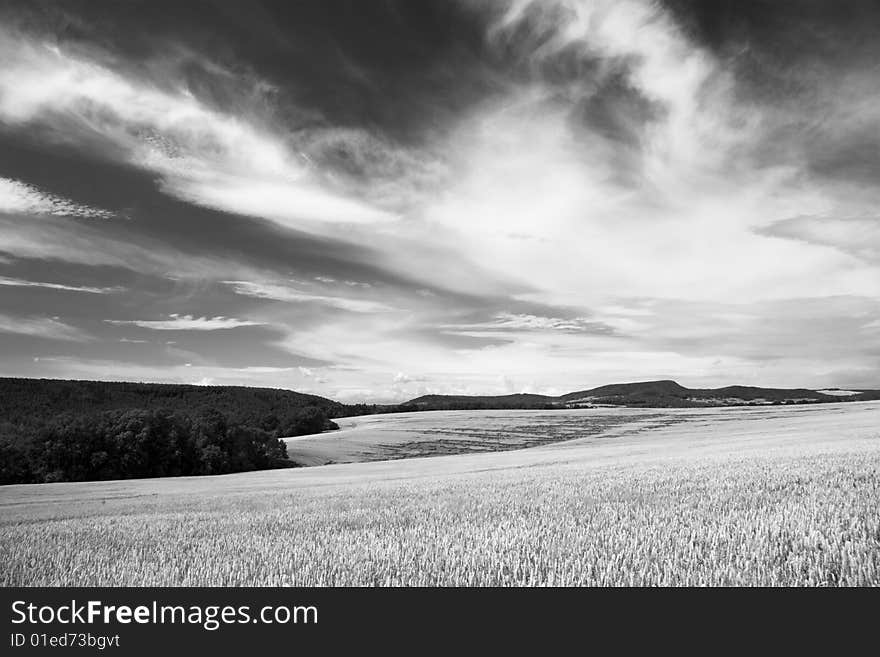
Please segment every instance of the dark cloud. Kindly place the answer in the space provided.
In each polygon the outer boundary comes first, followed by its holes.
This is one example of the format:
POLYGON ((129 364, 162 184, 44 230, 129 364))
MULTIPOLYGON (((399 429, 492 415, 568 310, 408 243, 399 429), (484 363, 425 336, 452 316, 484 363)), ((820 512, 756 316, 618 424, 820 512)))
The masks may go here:
POLYGON ((642 134, 655 118, 663 114, 662 106, 646 97, 629 82, 624 71, 604 78, 594 92, 579 103, 576 117, 586 123, 591 131, 623 146, 632 148, 640 144, 642 134))
MULTIPOLYGON (((315 122, 346 126, 366 126, 401 142, 422 142, 431 131, 442 131, 453 117, 493 92, 495 88, 484 53, 483 26, 457 3, 361 2, 346 0, 291 2, 234 2, 198 0, 185 3, 162 4, 161 10, 152 2, 99 3, 83 1, 60 4, 50 2, 12 3, 7 9, 21 26, 87 47, 99 46, 119 56, 133 68, 177 57, 184 62, 173 74, 202 96, 213 97, 216 102, 241 102, 241 94, 230 94, 230 81, 220 69, 247 79, 255 72, 270 85, 267 91, 292 129, 315 122)), ((156 78, 167 80, 171 70, 156 78)))
POLYGON ((828 2, 824 0, 799 0, 795 3, 770 0, 662 0, 661 4, 670 11, 688 36, 721 56, 741 54, 745 49, 762 59, 763 66, 753 71, 756 75, 777 73, 779 67, 804 68, 819 62, 829 66, 846 65, 877 51, 876 27, 880 6, 872 0, 843 0, 839 2, 828 2))
POLYGON ((715 54, 736 81, 735 97, 756 115, 763 114, 766 136, 754 153, 758 161, 778 163, 806 163, 808 172, 818 179, 876 185, 880 171, 880 151, 876 136, 880 127, 880 114, 876 110, 875 66, 880 54, 877 26, 880 22, 880 4, 872 0, 774 2, 770 0, 664 0, 663 5, 672 11, 689 36, 715 54))
POLYGON ((822 178, 873 186, 880 183, 880 127, 880 112, 874 124, 861 129, 857 128, 840 137, 830 136, 818 140, 809 149, 811 171, 822 178))

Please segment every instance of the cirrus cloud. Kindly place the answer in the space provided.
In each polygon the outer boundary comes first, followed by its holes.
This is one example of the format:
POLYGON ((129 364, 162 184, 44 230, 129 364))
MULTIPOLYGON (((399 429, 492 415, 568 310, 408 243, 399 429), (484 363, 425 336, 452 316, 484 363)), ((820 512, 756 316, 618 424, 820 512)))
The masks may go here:
POLYGON ((96 219, 107 219, 115 216, 112 212, 76 203, 72 201, 41 190, 34 186, 15 179, 0 177, 0 213, 34 215, 49 215, 96 219))
MULTIPOLYGON (((295 140, 277 132, 256 117, 229 114, 198 99, 181 80, 163 85, 153 80, 139 78, 132 70, 116 71, 108 53, 80 53, 48 40, 34 39, 0 27, 0 56, 5 62, 0 74, 0 121, 11 126, 40 128, 59 139, 85 146, 98 142, 107 155, 158 175, 161 189, 177 198, 209 208, 270 220, 286 226, 316 230, 321 223, 370 223, 393 220, 395 214, 350 197, 345 190, 332 187, 297 149, 295 140)), ((0 193, 13 203, 51 211, 88 213, 85 209, 37 194, 31 188, 8 185, 0 193)))
POLYGON ((191 315, 182 315, 171 313, 167 319, 157 320, 105 320, 108 324, 119 325, 130 325, 155 330, 213 331, 231 329, 246 326, 257 326, 263 324, 258 322, 220 316, 210 317, 195 317, 191 315))
POLYGON ((365 299, 355 299, 347 297, 323 295, 304 292, 293 287, 284 284, 246 281, 223 281, 223 283, 230 286, 237 294, 276 301, 296 303, 316 303, 352 312, 362 313, 383 312, 393 310, 386 303, 365 299))
POLYGON ((56 318, 38 317, 23 317, 0 314, 0 332, 23 335, 54 340, 78 342, 85 342, 92 339, 90 335, 75 327, 60 321, 56 318))
POLYGON ((45 282, 32 281, 0 276, 0 286, 15 287, 33 287, 65 291, 78 292, 94 294, 107 294, 119 292, 125 289, 119 286, 107 287, 79 286, 45 282))

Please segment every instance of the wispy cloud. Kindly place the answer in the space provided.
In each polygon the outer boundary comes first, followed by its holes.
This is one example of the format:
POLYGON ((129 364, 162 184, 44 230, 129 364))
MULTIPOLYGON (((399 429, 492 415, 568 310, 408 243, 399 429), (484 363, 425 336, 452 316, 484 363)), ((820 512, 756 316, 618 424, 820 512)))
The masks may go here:
MULTIPOLYGON (((664 183, 679 184, 674 177, 680 167, 718 163, 736 137, 731 125, 724 125, 730 118, 730 112, 703 112, 706 102, 711 103, 715 111, 722 108, 731 80, 710 54, 692 42, 659 3, 636 0, 515 0, 494 6, 505 6, 489 32, 493 39, 506 43, 538 70, 554 65, 562 58, 577 54, 582 61, 598 63, 593 75, 571 80, 570 94, 577 94, 575 100, 609 97, 608 81, 617 82, 630 92, 616 110, 626 117, 641 100, 657 108, 633 119, 647 146, 643 153, 644 174, 664 183)), ((608 135, 600 120, 598 134, 608 135)), ((596 116, 588 112, 585 118, 588 122, 596 116)))
POLYGON ((217 256, 209 252, 194 252, 190 249, 180 248, 171 242, 109 229, 106 222, 72 222, 63 217, 47 216, 38 221, 23 221, 13 216, 0 214, 0 250, 19 258, 45 260, 55 260, 77 265, 118 267, 152 276, 172 276, 197 279, 216 278, 233 274, 243 276, 251 270, 240 262, 217 256))
POLYGON ((54 318, 36 317, 22 317, 0 314, 0 332, 16 334, 62 341, 83 342, 90 340, 91 336, 77 328, 69 325, 54 318))
MULTIPOLYGON (((362 313, 383 312, 393 310, 390 306, 382 302, 364 299, 357 299, 308 293, 283 284, 245 281, 223 281, 223 283, 230 286, 238 294, 259 298, 295 303, 316 303, 352 312, 362 313)), ((324 281, 332 281, 325 278, 324 281)))
MULTIPOLYGON (((158 175, 162 190, 188 202, 223 211, 272 220, 287 226, 306 228, 324 223, 372 223, 396 219, 394 214, 357 199, 323 180, 288 136, 276 132, 257 117, 227 113, 200 100, 181 81, 165 86, 148 79, 141 79, 132 71, 121 72, 113 69, 107 52, 91 58, 47 41, 4 30, 0 35, 0 55, 5 63, 0 74, 0 121, 16 126, 36 126, 59 133, 67 141, 86 146, 103 141, 108 156, 123 158, 127 163, 158 175)), ((5 192, 18 204, 35 202, 32 193, 22 198, 20 188, 5 192)), ((56 199, 47 206, 66 211, 86 211, 60 205, 56 199)))
POLYGON ((257 326, 263 323, 258 322, 220 316, 210 317, 196 317, 189 315, 169 314, 168 319, 160 320, 105 320, 108 324, 121 325, 131 325, 154 330, 176 330, 209 331, 231 329, 246 326, 257 326))
POLYGON ((532 314, 498 313, 492 321, 467 324, 456 324, 443 326, 444 329, 451 329, 472 331, 476 330, 501 331, 554 331, 570 333, 613 334, 615 330, 604 323, 591 320, 586 317, 563 318, 542 316, 532 314))
POLYGON ((66 291, 87 293, 94 294, 107 294, 121 292, 124 288, 117 286, 106 287, 76 286, 45 282, 31 281, 20 279, 0 276, 0 286, 21 287, 34 287, 66 291))
POLYGON ((34 186, 15 179, 0 177, 0 212, 11 214, 46 215, 67 216, 80 218, 99 219, 105 219, 115 217, 114 213, 104 210, 76 203, 72 201, 41 190, 34 186))
POLYGON ((784 219, 756 230, 763 235, 800 241, 810 244, 831 247, 875 263, 880 262, 880 217, 850 217, 801 216, 784 219))

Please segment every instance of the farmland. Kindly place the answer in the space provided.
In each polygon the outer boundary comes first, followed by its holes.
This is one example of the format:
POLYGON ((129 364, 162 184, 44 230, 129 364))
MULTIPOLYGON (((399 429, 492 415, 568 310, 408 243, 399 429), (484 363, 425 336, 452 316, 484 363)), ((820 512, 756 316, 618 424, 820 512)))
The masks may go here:
MULTIPOLYGON (((880 585, 880 402, 858 402, 838 405, 652 411, 593 409, 578 412, 464 411, 341 421, 340 446, 315 458, 369 461, 219 476, 1 487, 0 585, 14 585, 880 585), (372 457, 401 445, 432 457, 375 461, 372 457), (444 456, 443 437, 474 442, 479 451, 444 456), (501 452, 491 448, 509 434, 501 452)), ((329 433, 302 443, 335 438, 329 433)))
POLYGON ((657 409, 641 410, 618 408, 564 410, 437 411, 342 418, 335 420, 341 429, 314 435, 299 436, 285 439, 289 458, 301 465, 321 465, 456 454, 503 451, 533 447, 595 436, 609 437, 630 431, 643 430, 685 421, 691 416, 685 413, 672 413, 657 409))

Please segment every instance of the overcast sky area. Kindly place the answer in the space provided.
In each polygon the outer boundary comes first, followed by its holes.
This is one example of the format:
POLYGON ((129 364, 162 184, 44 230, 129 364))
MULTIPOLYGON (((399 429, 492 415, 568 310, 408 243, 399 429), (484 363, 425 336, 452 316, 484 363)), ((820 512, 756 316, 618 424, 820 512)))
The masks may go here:
POLYGON ((558 394, 614 382, 672 378, 692 388, 740 384, 792 387, 880 387, 880 6, 875 2, 561 0, 278 2, 0 1, 0 375, 282 387, 351 402, 398 402, 426 393, 502 394, 519 391, 558 394))

